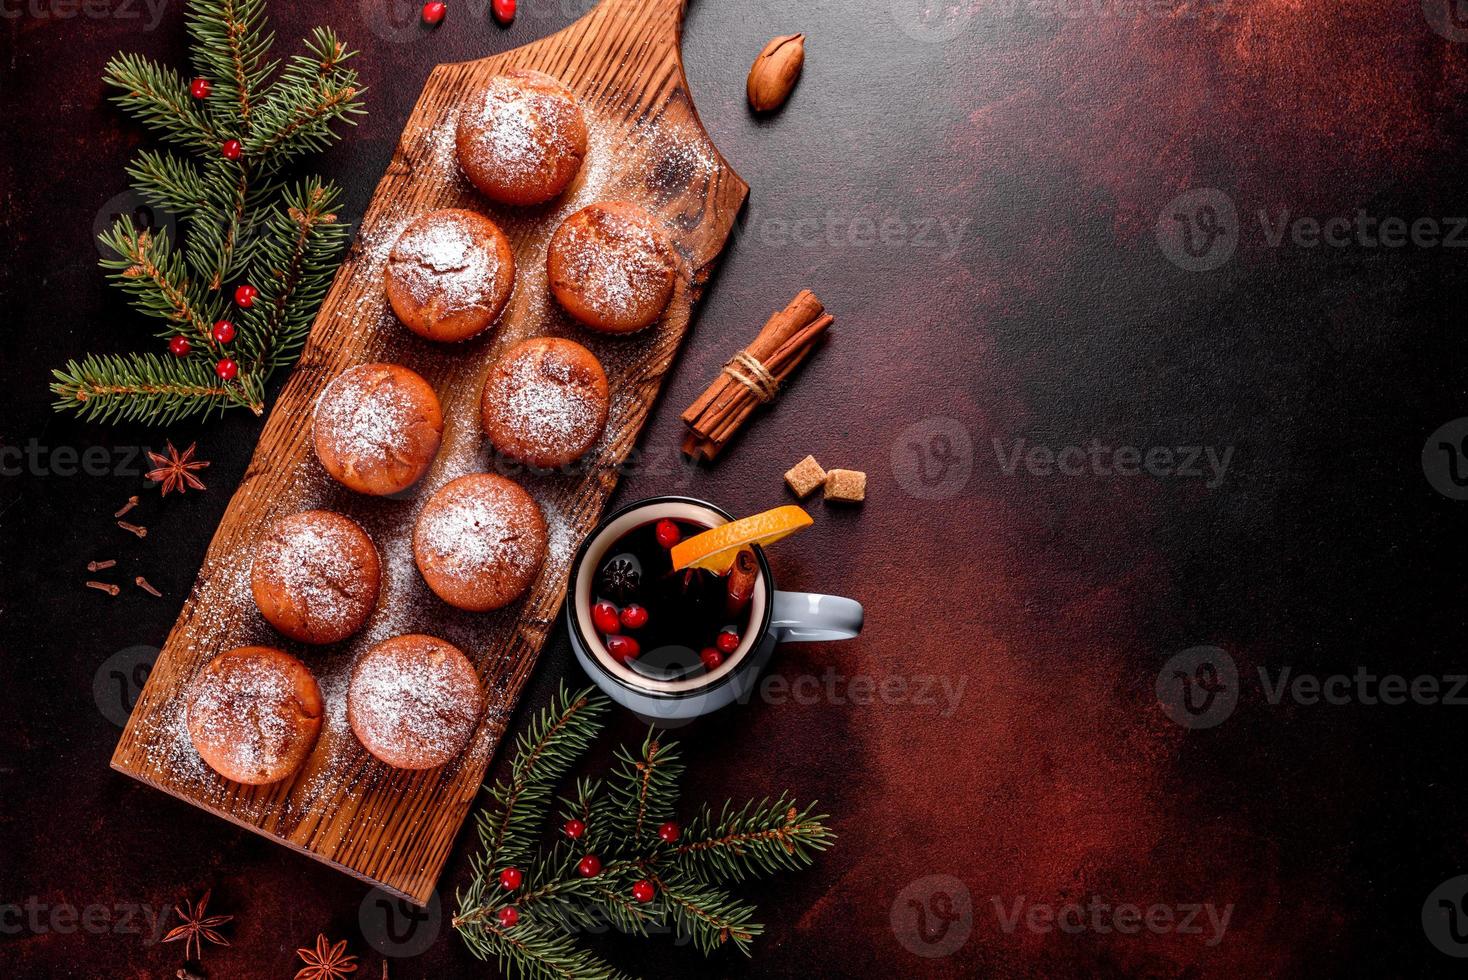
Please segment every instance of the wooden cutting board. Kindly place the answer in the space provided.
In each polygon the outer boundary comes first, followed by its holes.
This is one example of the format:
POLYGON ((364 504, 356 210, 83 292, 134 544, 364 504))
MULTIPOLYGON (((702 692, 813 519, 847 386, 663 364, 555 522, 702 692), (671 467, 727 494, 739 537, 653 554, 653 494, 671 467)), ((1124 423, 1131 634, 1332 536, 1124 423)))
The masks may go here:
POLYGON ((418 903, 427 903, 565 594, 571 555, 602 512, 689 326, 691 311, 749 190, 707 138, 691 101, 678 50, 685 0, 604 0, 585 17, 558 34, 498 56, 434 68, 317 319, 300 362, 269 418, 250 466, 211 543, 196 585, 152 670, 112 759, 113 768, 418 903), (302 657, 319 679, 328 709, 322 735, 311 758, 294 779, 268 787, 247 787, 224 780, 201 763, 184 730, 182 692, 204 663, 221 651, 247 644, 275 645, 302 657), (438 770, 416 773, 393 770, 368 757, 345 724, 345 682, 354 656, 384 638, 408 632, 433 633, 461 647, 477 664, 489 695, 487 715, 462 758, 438 770), (464 472, 502 472, 521 482, 541 505, 552 533, 549 559, 525 600, 492 614, 463 613, 442 603, 423 584, 411 559, 410 530, 423 500, 464 472), (469 95, 495 74, 513 68, 534 68, 563 80, 582 101, 590 132, 589 154, 576 184, 556 203, 519 211, 490 205, 459 175, 453 151, 454 118, 469 95), (665 219, 685 264, 672 305, 659 325, 629 339, 598 338, 572 324, 548 294, 545 269, 546 242, 565 216, 600 198, 631 200, 665 219), (384 559, 383 598, 367 628, 344 644, 316 649, 288 642, 262 621, 249 595, 249 568, 261 531, 275 519, 309 508, 335 509, 359 522, 373 537, 384 559), (590 347, 604 362, 612 387, 607 434, 576 473, 529 474, 494 456, 479 431, 477 406, 483 378, 494 359, 515 341, 538 335, 568 336, 590 347), (443 448, 428 476, 400 498, 368 498, 341 488, 324 474, 310 446, 310 414, 319 391, 349 365, 380 361, 402 363, 423 375, 440 395, 446 420, 443 448), (387 253, 400 230, 415 216, 444 206, 476 209, 498 221, 515 248, 518 284, 498 328, 466 344, 437 346, 399 325, 386 303, 381 282, 387 253))

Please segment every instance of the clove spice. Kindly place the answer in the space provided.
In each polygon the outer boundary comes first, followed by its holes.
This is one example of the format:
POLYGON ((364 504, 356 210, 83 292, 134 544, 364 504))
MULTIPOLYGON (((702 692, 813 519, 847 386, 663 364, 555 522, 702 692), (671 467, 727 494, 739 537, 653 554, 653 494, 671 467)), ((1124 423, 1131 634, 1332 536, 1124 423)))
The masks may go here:
POLYGON ((116 596, 121 592, 120 587, 114 584, 95 581, 86 581, 86 587, 96 589, 107 593, 112 596, 116 596))
POLYGON ((105 560, 101 561, 92 561, 88 563, 87 570, 94 573, 114 567, 118 563, 114 560, 105 560))
POLYGON ((142 575, 135 577, 135 584, 154 597, 162 597, 162 593, 149 583, 142 575))
POLYGON ((114 514, 114 518, 120 518, 139 505, 139 496, 131 496, 123 507, 114 514))
POLYGON ((147 528, 132 524, 118 519, 117 524, 118 527, 135 535, 141 539, 147 536, 147 528))

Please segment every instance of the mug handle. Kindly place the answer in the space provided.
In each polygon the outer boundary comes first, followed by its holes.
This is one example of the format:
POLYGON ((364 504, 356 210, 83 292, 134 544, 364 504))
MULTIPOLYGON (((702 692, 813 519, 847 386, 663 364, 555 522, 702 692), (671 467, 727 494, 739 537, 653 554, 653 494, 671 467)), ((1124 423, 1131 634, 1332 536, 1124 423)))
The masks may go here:
POLYGON ((825 641, 851 639, 859 634, 863 626, 864 612, 861 604, 849 598, 811 593, 775 591, 773 598, 771 628, 779 642, 825 641))

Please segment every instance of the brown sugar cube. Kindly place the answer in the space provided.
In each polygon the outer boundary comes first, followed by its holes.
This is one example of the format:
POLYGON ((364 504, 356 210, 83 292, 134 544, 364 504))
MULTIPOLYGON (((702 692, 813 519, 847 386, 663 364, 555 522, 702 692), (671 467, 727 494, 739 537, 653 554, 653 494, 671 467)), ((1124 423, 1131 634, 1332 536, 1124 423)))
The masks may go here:
POLYGON ((865 500, 866 473, 860 471, 841 469, 832 469, 826 473, 824 497, 827 501, 846 503, 859 503, 865 500))
POLYGON ((785 481, 790 488, 799 498, 804 499, 826 482, 827 474, 813 456, 809 455, 784 474, 785 481))

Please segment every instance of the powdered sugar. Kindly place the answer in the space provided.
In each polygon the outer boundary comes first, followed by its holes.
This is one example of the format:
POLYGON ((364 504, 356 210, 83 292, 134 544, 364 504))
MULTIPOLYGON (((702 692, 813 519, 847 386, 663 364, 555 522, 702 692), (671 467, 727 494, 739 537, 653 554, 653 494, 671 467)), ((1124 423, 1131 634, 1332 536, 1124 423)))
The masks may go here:
POLYGON ((369 538, 349 520, 331 512, 313 511, 291 516, 273 525, 254 561, 251 575, 257 596, 263 586, 269 593, 271 620, 279 629, 306 641, 331 642, 344 638, 360 626, 378 597, 378 560, 369 538))
POLYGON ((349 692, 349 706, 352 728, 390 763, 417 768, 444 763, 463 748, 473 730, 484 701, 476 676, 460 652, 430 637, 399 637, 376 647, 363 656, 354 669, 349 692))
POLYGON ((531 342, 510 350, 493 370, 484 395, 486 426, 498 447, 513 457, 539 465, 560 465, 582 457, 600 435, 607 417, 608 399, 606 378, 590 352, 567 341, 531 342))
POLYGON ((640 319, 649 309, 658 314, 670 293, 674 265, 669 247, 644 220, 637 220, 604 205, 593 205, 568 219, 557 232, 551 246, 559 264, 557 284, 574 292, 584 306, 601 315, 615 319, 635 316, 640 319))
POLYGON ((313 415, 317 445, 329 447, 338 466, 348 475, 384 471, 409 483, 429 464, 438 443, 437 427, 431 424, 428 414, 437 402, 430 387, 405 369, 389 365, 371 364, 351 368, 339 376, 321 393, 313 415))
POLYGON ((433 305, 433 315, 442 316, 460 313, 479 307, 497 307, 500 291, 496 282, 501 273, 497 244, 498 232, 489 221, 471 213, 448 209, 432 212, 409 225, 392 248, 388 261, 392 277, 421 306, 433 305))
POLYGON ((187 724, 194 743, 208 745, 227 774, 248 775, 252 781, 279 775, 282 768, 290 769, 304 756, 302 719, 319 717, 317 706, 303 705, 297 692, 297 675, 290 670, 289 663, 274 657, 227 655, 229 659, 208 667, 193 692, 187 711, 187 724))
POLYGON ((446 575, 462 580, 501 575, 521 579, 538 566, 543 556, 544 539, 523 521, 524 504, 510 494, 508 486, 497 480, 472 480, 455 483, 434 497, 421 516, 415 541, 422 557, 446 575))
POLYGON ((496 180, 511 183, 533 178, 557 167, 559 161, 580 155, 578 111, 573 101, 558 93, 528 86, 513 76, 497 76, 490 81, 475 104, 460 121, 459 151, 467 166, 497 173, 496 180))

